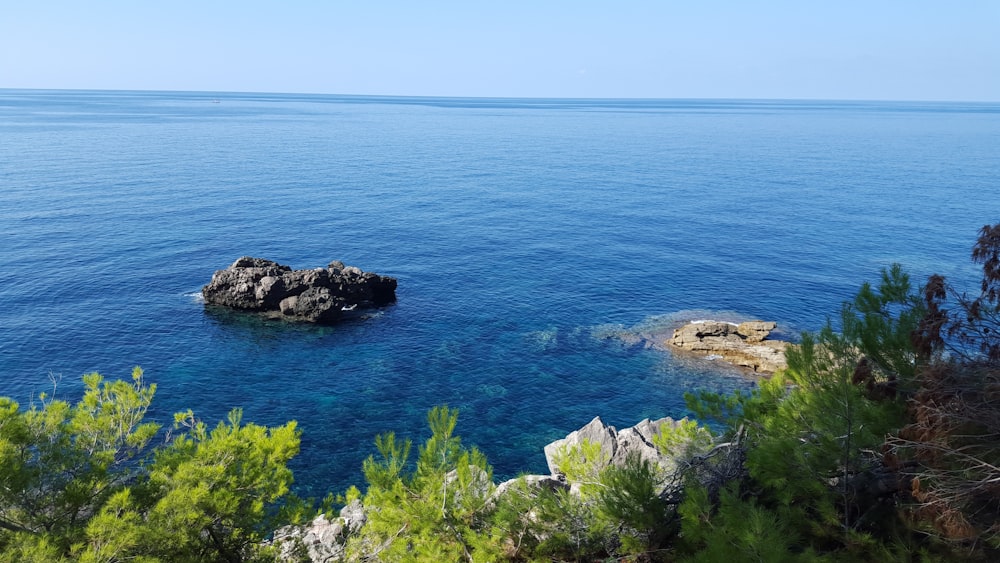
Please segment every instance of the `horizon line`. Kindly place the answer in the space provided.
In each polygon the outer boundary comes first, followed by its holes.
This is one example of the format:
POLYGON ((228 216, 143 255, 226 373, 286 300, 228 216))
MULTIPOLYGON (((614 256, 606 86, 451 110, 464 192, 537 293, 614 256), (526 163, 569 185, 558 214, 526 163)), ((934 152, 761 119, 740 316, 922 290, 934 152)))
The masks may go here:
POLYGON ((580 97, 480 95, 379 94, 351 94, 319 92, 228 90, 145 89, 81 88, 42 88, 20 87, 0 87, 0 92, 11 91, 54 92, 102 92, 147 93, 207 94, 297 96, 355 98, 413 99, 488 100, 522 100, 543 101, 547 100, 578 101, 750 101, 773 102, 815 102, 893 103, 998 104, 1000 100, 911 99, 863 98, 787 97, 693 97, 689 96, 677 97, 580 97))

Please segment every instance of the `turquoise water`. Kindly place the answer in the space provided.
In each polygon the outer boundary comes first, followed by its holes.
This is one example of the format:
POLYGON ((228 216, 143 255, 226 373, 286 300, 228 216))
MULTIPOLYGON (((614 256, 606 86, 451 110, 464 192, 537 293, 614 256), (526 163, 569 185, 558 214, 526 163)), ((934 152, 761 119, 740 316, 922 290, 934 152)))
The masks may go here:
POLYGON ((444 402, 461 410, 458 433, 485 451, 500 476, 545 469, 542 447, 599 415, 621 427, 649 417, 684 416, 683 391, 699 388, 727 391, 752 384, 740 374, 645 347, 631 336, 695 316, 775 319, 788 334, 819 328, 860 285, 892 261, 902 262, 918 278, 937 271, 971 287, 976 273, 967 258, 979 226, 1000 221, 1000 104, 663 100, 535 100, 359 97, 213 93, 0 91, 0 391, 23 402, 61 377, 58 392, 73 399, 85 371, 123 378, 138 364, 159 387, 154 415, 167 421, 171 412, 191 407, 206 421, 220 420, 231 407, 243 406, 246 420, 272 425, 296 418, 303 432, 302 453, 294 465, 300 490, 316 495, 360 482, 360 465, 377 433, 389 430, 421 440, 428 408, 444 402), (206 310, 196 295, 212 274, 243 254, 273 259, 297 268, 319 267, 334 259, 399 279, 398 303, 366 318, 331 327, 292 326, 206 310))

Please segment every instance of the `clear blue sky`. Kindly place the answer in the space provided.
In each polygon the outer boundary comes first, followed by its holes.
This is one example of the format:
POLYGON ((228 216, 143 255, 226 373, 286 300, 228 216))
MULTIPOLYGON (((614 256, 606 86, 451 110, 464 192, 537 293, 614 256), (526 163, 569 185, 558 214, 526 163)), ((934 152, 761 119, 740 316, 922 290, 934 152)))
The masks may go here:
POLYGON ((1000 0, 785 0, 507 1, 252 0, 3 0, 0 10, 0 88, 121 89, 286 92, 349 94, 542 97, 774 98, 1000 101, 1000 0))

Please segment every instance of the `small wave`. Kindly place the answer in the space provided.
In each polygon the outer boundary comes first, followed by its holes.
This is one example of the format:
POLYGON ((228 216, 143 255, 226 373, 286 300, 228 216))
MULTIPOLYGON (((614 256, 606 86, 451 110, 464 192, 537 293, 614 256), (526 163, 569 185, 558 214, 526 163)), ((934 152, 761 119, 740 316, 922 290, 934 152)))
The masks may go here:
POLYGON ((720 322, 734 326, 739 326, 739 323, 734 322, 730 321, 721 321, 714 319, 700 319, 696 320, 692 320, 687 324, 700 324, 720 322))
POLYGON ((200 292, 194 292, 182 294, 191 300, 191 301, 199 303, 203 303, 205 302, 203 294, 199 291, 200 292))
POLYGON ((746 314, 731 310, 701 309, 686 309, 670 313, 650 316, 643 323, 653 320, 668 320, 676 323, 685 324, 692 322, 725 322, 731 324, 738 324, 745 321, 754 320, 754 318, 746 314))

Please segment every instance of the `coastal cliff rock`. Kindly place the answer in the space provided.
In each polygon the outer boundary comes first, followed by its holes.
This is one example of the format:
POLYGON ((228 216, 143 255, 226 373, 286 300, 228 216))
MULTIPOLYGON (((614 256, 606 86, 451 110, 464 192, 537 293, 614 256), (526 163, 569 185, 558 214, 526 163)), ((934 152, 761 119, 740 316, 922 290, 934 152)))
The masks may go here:
POLYGON ((572 432, 564 438, 553 442, 543 448, 550 473, 554 476, 563 477, 557 466, 556 457, 574 447, 578 447, 585 441, 600 445, 602 459, 595 468, 598 472, 611 465, 623 466, 628 457, 634 455, 659 465, 664 472, 672 472, 675 468, 674 460, 660 452, 653 442, 653 437, 660 432, 663 427, 675 427, 682 423, 667 417, 654 421, 646 419, 633 426, 617 431, 614 426, 608 425, 598 416, 578 430, 572 432))
MULTIPOLYGON (((521 495, 530 503, 540 490, 566 491, 579 496, 583 484, 571 481, 557 469, 554 457, 568 452, 586 440, 600 444, 602 458, 592 469, 596 474, 611 465, 621 466, 630 455, 638 455, 657 464, 663 476, 660 497, 678 499, 681 483, 677 475, 679 461, 660 452, 653 443, 653 437, 666 428, 678 426, 683 423, 666 417, 655 421, 646 419, 633 426, 619 431, 603 422, 600 417, 595 417, 591 422, 561 439, 548 444, 544 449, 551 475, 525 475, 494 485, 488 474, 474 466, 470 466, 473 475, 472 486, 465 490, 493 507, 505 495, 521 495)), ((320 514, 310 524, 285 526, 277 530, 268 544, 279 548, 279 560, 287 562, 309 561, 315 563, 345 560, 345 547, 349 539, 360 532, 367 520, 366 511, 379 509, 363 506, 360 500, 355 499, 340 511, 339 516, 331 520, 320 514)), ((682 455, 687 462, 692 456, 704 453, 711 442, 682 455)), ((452 484, 457 478, 456 470, 446 473, 445 481, 452 484)), ((369 556, 374 559, 380 547, 371 545, 373 552, 369 556)), ((530 519, 536 518, 532 511, 525 516, 530 519)), ((452 494, 459 495, 459 487, 452 494)))
POLYGON ((339 516, 332 521, 328 520, 324 514, 319 514, 309 525, 289 525, 276 530, 270 543, 279 547, 279 559, 283 561, 299 561, 324 562, 341 560, 344 554, 346 540, 350 535, 358 532, 367 520, 361 501, 355 499, 341 509, 339 516))
POLYGON ((673 336, 667 341, 673 346, 712 358, 716 357, 739 366, 745 367, 761 373, 770 373, 787 367, 784 354, 789 342, 779 340, 766 340, 777 325, 773 322, 751 321, 738 324, 714 321, 694 321, 674 331, 673 336))
POLYGON ((275 318, 325 324, 333 323, 358 310, 386 305, 395 301, 396 279, 366 272, 338 261, 331 262, 327 267, 307 270, 293 270, 289 267, 270 260, 242 256, 226 269, 215 272, 210 283, 201 288, 206 304, 219 305, 236 309, 263 313, 275 318))

